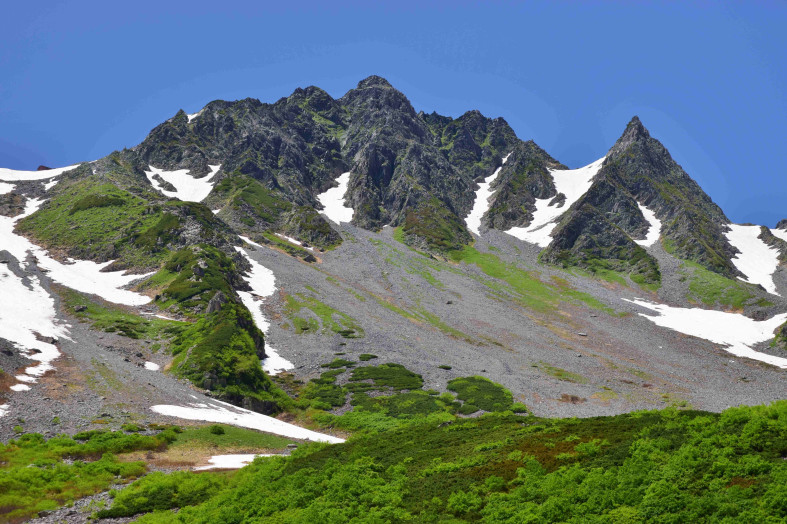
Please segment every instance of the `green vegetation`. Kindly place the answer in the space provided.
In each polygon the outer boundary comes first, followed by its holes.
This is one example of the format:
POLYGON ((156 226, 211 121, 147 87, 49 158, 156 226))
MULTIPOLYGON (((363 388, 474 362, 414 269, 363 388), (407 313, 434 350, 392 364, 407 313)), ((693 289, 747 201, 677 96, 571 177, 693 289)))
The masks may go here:
MULTIPOLYGON (((129 267, 148 267, 158 264, 167 254, 161 249, 151 251, 150 246, 137 244, 136 239, 151 236, 160 232, 160 224, 166 215, 161 206, 151 206, 148 201, 110 184, 97 184, 92 180, 84 180, 69 187, 48 201, 36 212, 20 221, 18 228, 21 232, 32 235, 38 242, 48 247, 65 248, 74 257, 85 259, 107 259, 120 258, 129 267)), ((179 222, 173 217, 175 225, 179 222)))
POLYGON ((423 380, 421 376, 408 370, 403 365, 392 363, 388 363, 375 366, 366 366, 353 369, 350 379, 351 382, 357 382, 371 380, 375 388, 390 388, 394 390, 409 390, 420 389, 423 385, 423 380))
POLYGON ((492 412, 505 411, 511 409, 513 402, 513 397, 510 391, 484 377, 478 376, 467 377, 454 379, 448 382, 448 389, 455 392, 458 399, 464 403, 459 412, 469 414, 481 410, 492 412))
POLYGON ((497 256, 491 253, 483 253, 472 247, 468 246, 459 251, 450 252, 450 257, 453 261, 476 265, 488 276, 493 277, 496 281, 481 280, 481 282, 494 291, 513 295, 516 300, 526 307, 541 312, 548 312, 554 310, 561 301, 582 302, 591 308, 598 309, 613 315, 614 311, 587 293, 582 293, 571 288, 566 281, 555 280, 551 283, 544 283, 532 272, 521 269, 515 265, 506 263, 497 256), (502 284, 498 281, 504 282, 507 286, 502 284))
POLYGON ((286 296, 287 305, 286 312, 292 321, 298 334, 318 332, 321 328, 323 333, 330 332, 336 333, 345 338, 361 338, 365 333, 354 318, 333 308, 313 297, 302 294, 286 296), (314 317, 303 318, 304 310, 308 310, 318 317, 320 324, 314 317))
POLYGON ((584 384, 588 383, 589 381, 586 377, 557 367, 551 366, 541 361, 536 367, 542 370, 549 375, 554 377, 562 381, 584 384))
POLYGON ((0 522, 13 522, 35 515, 40 511, 53 509, 82 497, 105 490, 114 483, 131 480, 145 473, 146 467, 143 462, 121 462, 114 455, 139 450, 157 450, 165 447, 177 437, 174 429, 169 429, 154 436, 145 436, 120 432, 104 432, 94 431, 79 433, 72 438, 60 436, 45 440, 41 434, 27 434, 5 444, 0 443, 0 522))
POLYGON ((438 198, 434 197, 421 203, 413 210, 408 210, 405 219, 400 235, 404 243, 417 247, 424 243, 429 250, 433 250, 439 253, 444 253, 461 248, 472 241, 472 237, 465 227, 462 221, 438 198))
POLYGON ((364 353, 365 354, 360 354, 359 357, 358 357, 360 361, 367 361, 378 358, 376 355, 372 354, 364 353))
POLYGON ((184 323, 151 317, 145 317, 130 313, 125 308, 107 303, 100 305, 83 294, 58 285, 57 289, 67 308, 78 318, 90 321, 95 329, 107 332, 117 333, 133 339, 156 339, 160 337, 171 337, 181 332, 184 327, 184 323))
POLYGON ((781 401, 768 406, 732 408, 720 414, 672 409, 587 419, 545 420, 504 413, 435 423, 434 415, 417 418, 382 435, 360 435, 341 445, 313 444, 286 457, 258 460, 229 477, 220 487, 191 488, 200 474, 183 473, 173 479, 153 474, 135 483, 110 510, 117 516, 158 508, 182 507, 179 512, 160 511, 141 517, 143 523, 190 522, 405 522, 685 522, 782 522, 787 516, 787 463, 782 459, 787 447, 787 402, 781 401), (195 497, 183 497, 190 502, 182 504, 178 490, 203 494, 208 499, 194 505, 195 497), (154 506, 133 505, 134 496, 156 501, 154 506))
POLYGON ((738 310, 754 303, 763 307, 773 305, 765 300, 753 300, 757 298, 753 290, 756 286, 737 280, 733 280, 711 271, 691 261, 683 261, 683 273, 689 277, 689 289, 687 299, 697 301, 709 306, 721 305, 738 310))
POLYGON ((178 434, 176 440, 169 445, 171 449, 185 448, 192 450, 201 448, 216 449, 237 449, 241 448, 258 450, 265 449, 281 449, 293 442, 289 439, 248 429, 226 425, 215 424, 201 427, 188 427, 178 434))

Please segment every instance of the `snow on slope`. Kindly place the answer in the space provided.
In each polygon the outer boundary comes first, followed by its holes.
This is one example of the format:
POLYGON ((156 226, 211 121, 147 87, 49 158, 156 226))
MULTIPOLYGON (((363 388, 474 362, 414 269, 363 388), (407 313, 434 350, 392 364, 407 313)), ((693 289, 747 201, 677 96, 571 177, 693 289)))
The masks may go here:
POLYGON ((208 461, 210 465, 192 468, 195 471, 200 471, 214 469, 238 469, 250 464, 256 457, 262 457, 281 456, 276 454, 228 454, 226 455, 216 455, 211 457, 208 461))
POLYGON ((99 264, 91 261, 76 261, 70 258, 68 263, 62 263, 50 257, 47 252, 24 237, 14 233, 13 229, 18 220, 35 212, 44 201, 36 199, 27 199, 24 213, 16 217, 0 216, 0 248, 8 251, 23 264, 29 253, 36 257, 40 268, 47 271, 50 278, 61 284, 81 292, 98 295, 111 302, 134 306, 146 304, 152 300, 148 297, 122 288, 134 281, 149 275, 127 275, 120 271, 114 272, 102 272, 112 261, 99 264))
POLYGON ((350 177, 350 171, 340 175, 337 180, 339 185, 317 196, 318 201, 324 206, 322 213, 335 223, 350 222, 353 216, 354 211, 352 208, 345 206, 345 195, 347 190, 350 177))
POLYGON ((166 196, 178 199, 182 201, 196 202, 200 202, 206 198, 213 188, 213 184, 212 180, 220 169, 222 165, 209 165, 211 173, 201 178, 195 178, 189 174, 189 170, 187 169, 172 171, 166 171, 156 168, 151 165, 149 171, 145 171, 146 176, 155 189, 166 196), (174 191, 170 191, 163 189, 159 183, 154 179, 154 175, 158 175, 177 189, 174 191))
POLYGON ((521 240, 536 244, 542 247, 548 246, 551 241, 551 234, 556 219, 584 194, 591 186, 593 177, 597 174, 605 159, 604 157, 582 168, 571 170, 549 170, 553 179, 557 193, 563 193, 566 197, 564 205, 560 207, 548 205, 553 198, 535 200, 536 209, 533 214, 533 219, 528 227, 516 227, 509 229, 507 233, 521 240))
POLYGON ((662 227, 662 223, 656 216, 654 212, 648 208, 638 203, 638 206, 644 217, 650 226, 645 239, 641 240, 633 240, 641 246, 647 247, 653 245, 659 240, 662 227))
POLYGON ((730 231, 726 233, 727 238, 732 245, 740 251, 732 260, 736 268, 746 275, 745 281, 754 284, 760 284, 770 293, 778 295, 772 276, 778 266, 778 250, 770 246, 757 237, 761 234, 761 227, 756 225, 750 226, 730 224, 730 231))
POLYGON ((192 114, 187 114, 188 121, 189 123, 199 116, 204 112, 204 108, 202 109, 196 113, 192 114))
MULTIPOLYGON (((0 267, 0 295, 12 299, 12 304, 7 303, 0 310, 0 336, 13 344, 25 357, 38 362, 38 364, 26 368, 22 374, 16 376, 17 380, 28 383, 35 382, 37 378, 53 368, 51 362, 59 356, 59 349, 48 339, 68 339, 68 326, 57 321, 56 316, 55 301, 41 285, 37 277, 29 276, 25 282, 4 265, 0 267)), ((15 391, 29 390, 29 386, 17 384, 11 387, 15 391)))
POLYGON ((771 233, 778 238, 787 242, 787 230, 777 229, 773 228, 775 229, 770 229, 771 233))
POLYGON ((69 166, 49 170, 35 171, 29 171, 15 170, 4 168, 0 168, 0 181, 12 182, 15 181, 36 181, 49 179, 58 176, 67 171, 77 167, 81 164, 77 164, 69 166))
POLYGON ((278 419, 247 410, 219 401, 214 401, 212 405, 191 403, 187 406, 165 405, 153 405, 150 410, 163 415, 190 420, 197 420, 218 423, 225 423, 271 433, 287 437, 320 442, 340 443, 345 441, 340 438, 316 432, 278 420, 278 419))
POLYGON ((468 229, 477 235, 481 235, 479 231, 483 215, 487 212, 490 206, 489 199, 492 196, 491 185, 497 178, 503 166, 508 159, 511 152, 502 159, 502 165, 495 170, 492 174, 479 184, 479 188, 476 193, 474 204, 472 209, 465 219, 466 224, 468 229))
POLYGON ((0 195, 9 193, 15 189, 15 185, 2 182, 0 182, 0 195))
POLYGON ((289 242, 302 247, 313 252, 315 248, 304 246, 303 247, 303 243, 293 238, 279 233, 275 233, 276 236, 289 242))
POLYGON ((658 313, 657 317, 639 313, 645 318, 658 325, 689 335, 705 339, 723 346, 725 350, 734 355, 761 361, 776 366, 787 369, 787 358, 778 357, 755 351, 751 346, 773 338, 773 331, 787 320, 787 312, 765 321, 756 321, 740 314, 694 308, 683 308, 651 303, 640 299, 622 299, 658 313))
POLYGON ((266 338, 265 349, 266 357, 262 363, 264 371, 270 374, 276 374, 295 367, 291 362, 278 355, 277 350, 268 343, 268 336, 270 325, 269 321, 265 318, 255 297, 264 299, 272 295, 275 291, 275 277, 272 271, 251 258, 243 248, 235 247, 235 249, 245 257, 252 266, 249 276, 244 278, 251 288, 253 292, 237 291, 243 303, 251 313, 256 326, 263 332, 266 338))

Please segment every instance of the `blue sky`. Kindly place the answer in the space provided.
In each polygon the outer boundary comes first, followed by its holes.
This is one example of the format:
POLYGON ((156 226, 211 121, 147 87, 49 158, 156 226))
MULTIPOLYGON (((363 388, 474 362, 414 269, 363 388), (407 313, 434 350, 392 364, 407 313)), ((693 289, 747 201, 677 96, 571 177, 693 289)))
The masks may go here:
POLYGON ((655 4, 618 2, 399 2, 377 5, 373 2, 158 2, 36 2, 34 7, 18 2, 4 6, 0 29, 0 167, 35 169, 40 163, 54 167, 102 157, 114 150, 138 144, 153 127, 182 109, 193 113, 211 100, 253 97, 270 103, 301 86, 318 85, 337 98, 370 74, 382 75, 408 96, 416 109, 455 116, 474 108, 491 117, 503 116, 522 139, 532 139, 565 164, 576 168, 604 155, 634 113, 735 222, 774 223, 787 215, 787 146, 785 95, 787 91, 787 2, 721 5, 715 2, 655 4))

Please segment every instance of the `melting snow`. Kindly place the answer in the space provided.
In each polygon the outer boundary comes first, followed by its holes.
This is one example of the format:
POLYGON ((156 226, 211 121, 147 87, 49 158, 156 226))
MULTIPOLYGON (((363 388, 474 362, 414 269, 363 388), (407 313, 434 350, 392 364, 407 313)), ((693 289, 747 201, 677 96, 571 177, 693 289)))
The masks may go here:
POLYGON ((204 107, 203 109, 193 114, 187 114, 188 121, 189 123, 202 114, 203 114, 204 110, 204 107))
POLYGON ((208 461, 210 465, 192 468, 195 471, 199 471, 213 469, 238 469, 250 464, 256 457, 263 457, 280 456, 275 454, 229 454, 227 455, 216 455, 211 457, 208 461))
POLYGON ((81 292, 98 295, 111 302, 134 306, 149 303, 151 298, 122 288, 134 281, 149 275, 127 275, 122 272, 102 272, 112 261, 99 264, 91 261, 75 261, 69 258, 69 263, 62 263, 50 257, 47 252, 24 237, 13 232, 14 226, 18 220, 35 212, 43 202, 37 199, 29 199, 26 203, 24 214, 14 217, 0 217, 0 246, 11 253, 20 262, 25 261, 29 252, 37 258, 39 268, 47 271, 50 278, 59 283, 81 292))
POLYGON ((778 357, 755 351, 750 347, 774 337, 773 331, 787 320, 787 312, 765 321, 755 321, 740 314, 694 308, 683 308, 651 303, 640 299, 624 300, 658 313, 657 317, 639 313, 645 318, 658 325, 689 335, 705 339, 723 346, 726 351, 737 356, 762 361, 783 368, 787 368, 787 358, 778 357))
POLYGON ((52 180, 43 184, 45 190, 47 191, 59 183, 59 179, 55 179, 53 180, 52 180))
POLYGON ((0 182, 0 195, 9 193, 15 189, 15 185, 2 182, 0 182))
POLYGON ((200 202, 206 198, 214 187, 212 181, 222 165, 209 165, 211 173, 199 179, 190 175, 188 169, 173 171, 166 171, 150 166, 150 171, 145 171, 146 176, 154 188, 166 196, 176 198, 182 201, 200 202), (165 190, 161 186, 153 177, 158 174, 163 179, 174 186, 176 190, 172 191, 165 190))
POLYGON ((288 241, 296 245, 304 247, 304 249, 311 250, 309 251, 314 251, 313 247, 309 247, 303 246, 303 243, 293 238, 279 233, 275 233, 278 237, 288 241))
POLYGON ((306 440, 334 443, 340 443, 345 441, 340 438, 316 432, 278 420, 278 419, 240 408, 216 400, 212 405, 201 405, 191 404, 187 406, 165 405, 155 405, 151 407, 152 411, 163 415, 190 420, 197 420, 218 423, 225 423, 271 433, 287 437, 306 440))
POLYGON ((243 277, 251 287, 253 292, 237 291, 243 303, 249 310, 257 327, 266 335, 265 351, 267 356, 262 362, 263 368, 268 374, 275 374, 295 367, 292 363, 279 355, 276 349, 271 346, 267 341, 270 325, 269 321, 265 318, 255 296, 264 299, 272 295, 275 291, 275 277, 272 271, 251 258, 246 251, 239 247, 234 248, 247 259, 252 267, 248 277, 243 277))
POLYGON ((77 167, 81 164, 77 164, 69 166, 49 170, 35 171, 29 171, 15 170, 4 168, 0 168, 0 181, 36 181, 49 179, 58 176, 67 171, 77 167))
POLYGON ((503 166, 508 159, 511 152, 502 159, 502 165, 495 170, 492 174, 479 184, 479 188, 476 193, 474 204, 472 209, 465 219, 468 229, 477 235, 481 235, 479 231, 483 215, 487 212, 490 206, 489 199, 492 194, 491 185, 497 178, 503 166))
POLYGON ((9 405, 7 404, 4 404, 0 405, 0 417, 2 417, 7 413, 9 409, 9 405))
POLYGON ((347 190, 350 177, 350 172, 346 172, 339 176, 337 180, 339 186, 332 188, 317 196, 318 201, 324 206, 322 213, 335 223, 350 222, 353 216, 354 210, 345 205, 345 195, 347 190))
POLYGON ((644 217, 650 226, 645 239, 643 240, 633 240, 638 244, 645 247, 653 245, 659 240, 662 227, 662 223, 656 216, 654 212, 648 208, 638 203, 638 206, 644 217))
MULTIPOLYGON (((55 339, 68 338, 67 326, 57 322, 55 304, 54 300, 41 285, 36 276, 29 276, 26 282, 4 266, 0 266, 0 295, 13 299, 11 304, 7 302, 0 312, 0 337, 10 341, 25 357, 38 362, 35 366, 27 367, 22 375, 17 375, 17 379, 23 382, 35 382, 37 378, 53 368, 51 364, 60 354, 56 345, 47 341, 50 337, 55 339)), ((29 386, 22 384, 16 384, 10 388, 15 391, 29 390, 29 386)))
POLYGON ((563 193, 566 197, 565 203, 560 208, 555 205, 548 205, 554 198, 536 199, 536 209, 533 214, 533 219, 528 227, 513 227, 507 233, 521 240, 533 243, 543 247, 548 246, 551 241, 551 234, 556 219, 584 194, 591 186, 593 177, 597 174, 605 159, 605 157, 581 168, 572 170, 550 170, 557 193, 563 193))
POLYGON ((787 242, 787 230, 777 229, 773 228, 775 229, 770 229, 771 233, 778 238, 787 242))
POLYGON ((161 367, 157 364, 152 362, 146 361, 144 364, 145 369, 153 371, 158 371, 161 367))
POLYGON ((730 243, 741 252, 731 260, 737 268, 747 277, 745 281, 754 284, 760 284, 770 293, 778 295, 772 276, 779 264, 777 249, 768 245, 758 238, 761 233, 761 227, 756 225, 750 226, 730 224, 730 230, 726 235, 730 243))
POLYGON ((239 238, 245 242, 256 247, 264 247, 259 244, 253 241, 247 237, 240 235, 239 234, 239 238))

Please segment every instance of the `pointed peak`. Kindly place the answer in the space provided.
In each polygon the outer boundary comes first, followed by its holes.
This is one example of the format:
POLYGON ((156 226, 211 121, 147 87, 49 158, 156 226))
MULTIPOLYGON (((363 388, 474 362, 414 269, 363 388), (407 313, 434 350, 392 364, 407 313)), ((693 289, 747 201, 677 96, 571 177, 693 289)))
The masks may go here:
POLYGON ((357 89, 362 89, 372 87, 386 87, 390 88, 393 86, 384 78, 376 75, 372 75, 360 81, 357 86, 357 89))
POLYGON ((787 219, 781 219, 776 225, 776 229, 785 230, 787 230, 787 219))
POLYGON ((610 150, 607 156, 611 157, 626 150, 631 145, 637 142, 650 139, 650 135, 648 131, 641 122, 638 116, 635 115, 628 123, 623 133, 610 150))

